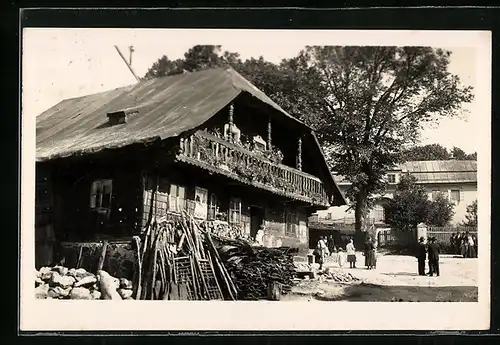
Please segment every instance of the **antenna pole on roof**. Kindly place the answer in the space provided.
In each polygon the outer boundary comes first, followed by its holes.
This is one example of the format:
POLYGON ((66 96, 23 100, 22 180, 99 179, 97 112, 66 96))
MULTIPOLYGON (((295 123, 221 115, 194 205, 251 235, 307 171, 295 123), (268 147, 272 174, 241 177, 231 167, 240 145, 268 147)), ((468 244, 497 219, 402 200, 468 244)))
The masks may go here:
MULTIPOLYGON (((119 49, 116 45, 114 46, 120 56, 124 62, 127 66, 129 70, 132 74, 138 83, 139 81, 140 83, 140 78, 136 75, 131 66, 119 49)), ((131 52, 133 51, 131 48, 131 52)))

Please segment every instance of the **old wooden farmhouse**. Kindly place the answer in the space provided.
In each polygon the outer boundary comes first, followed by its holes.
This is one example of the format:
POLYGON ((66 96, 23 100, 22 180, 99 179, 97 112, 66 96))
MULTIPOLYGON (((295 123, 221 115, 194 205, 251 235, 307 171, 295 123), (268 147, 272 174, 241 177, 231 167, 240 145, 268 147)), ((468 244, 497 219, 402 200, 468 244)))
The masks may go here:
POLYGON ((153 215, 175 214, 185 210, 201 219, 216 219, 228 222, 253 237, 261 225, 265 226, 267 246, 308 247, 308 217, 315 211, 347 203, 329 171, 321 148, 311 128, 291 116, 262 92, 232 69, 212 69, 144 81, 127 87, 63 101, 37 117, 36 139, 36 230, 38 245, 53 237, 57 241, 72 242, 98 241, 104 239, 128 239, 141 232, 153 215))

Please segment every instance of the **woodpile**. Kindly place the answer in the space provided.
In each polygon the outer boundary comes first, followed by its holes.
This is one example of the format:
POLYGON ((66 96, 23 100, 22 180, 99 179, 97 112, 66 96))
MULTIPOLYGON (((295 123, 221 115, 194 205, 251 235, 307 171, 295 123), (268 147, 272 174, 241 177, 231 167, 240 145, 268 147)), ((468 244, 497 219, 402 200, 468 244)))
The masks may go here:
POLYGON ((35 295, 37 299, 83 299, 87 300, 110 299, 132 299, 132 285, 130 281, 126 279, 118 279, 111 276, 106 272, 101 270, 96 275, 81 268, 76 269, 74 268, 70 269, 62 266, 57 266, 53 267, 43 267, 38 271, 36 271, 35 284, 35 295))
POLYGON ((277 285, 280 289, 280 294, 287 294, 291 289, 295 272, 295 267, 293 261, 293 255, 289 253, 289 248, 267 248, 246 246, 236 244, 230 245, 224 245, 220 248, 221 256, 229 272, 237 290, 237 299, 242 300, 275 299, 277 285))

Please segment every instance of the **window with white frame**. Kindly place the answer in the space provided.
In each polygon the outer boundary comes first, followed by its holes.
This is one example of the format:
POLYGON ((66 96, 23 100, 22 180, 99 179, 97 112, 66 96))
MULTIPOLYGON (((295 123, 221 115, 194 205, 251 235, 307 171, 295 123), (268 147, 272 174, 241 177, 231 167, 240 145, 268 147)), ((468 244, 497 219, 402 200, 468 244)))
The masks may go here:
POLYGON ((450 190, 450 200, 453 202, 459 203, 460 201, 460 190, 450 190))
POLYGON ((185 191, 185 187, 173 184, 172 183, 170 187, 169 202, 169 211, 174 212, 180 212, 186 208, 185 191))
POLYGON ((388 174, 387 177, 387 182, 390 184, 395 184, 396 182, 396 175, 394 174, 388 174))
POLYGON ((232 198, 230 199, 229 210, 229 223, 232 224, 239 225, 241 222, 241 210, 242 208, 241 203, 241 199, 237 198, 232 198))
POLYGON ((91 188, 90 205, 90 209, 110 209, 111 205, 112 189, 112 179, 104 179, 100 180, 93 181, 91 188))
POLYGON ((212 193, 211 194, 209 199, 208 212, 207 218, 210 220, 215 220, 218 210, 219 206, 218 205, 218 200, 216 194, 212 193))

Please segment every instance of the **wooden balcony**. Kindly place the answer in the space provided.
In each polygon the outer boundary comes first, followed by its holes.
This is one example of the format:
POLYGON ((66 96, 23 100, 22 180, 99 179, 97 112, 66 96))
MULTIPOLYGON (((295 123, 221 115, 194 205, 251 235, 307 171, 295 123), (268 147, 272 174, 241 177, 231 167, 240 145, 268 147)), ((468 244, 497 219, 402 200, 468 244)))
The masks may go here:
POLYGON ((179 153, 176 157, 177 160, 192 164, 250 185, 293 199, 302 201, 313 205, 326 207, 330 205, 328 196, 321 180, 314 176, 284 165, 275 163, 262 154, 254 152, 204 131, 199 131, 192 135, 180 139, 179 153))

